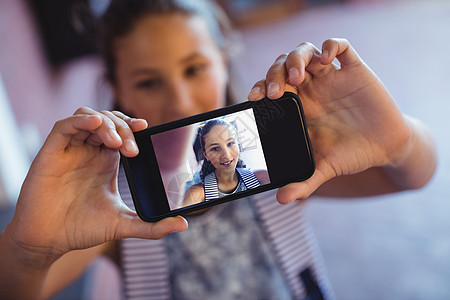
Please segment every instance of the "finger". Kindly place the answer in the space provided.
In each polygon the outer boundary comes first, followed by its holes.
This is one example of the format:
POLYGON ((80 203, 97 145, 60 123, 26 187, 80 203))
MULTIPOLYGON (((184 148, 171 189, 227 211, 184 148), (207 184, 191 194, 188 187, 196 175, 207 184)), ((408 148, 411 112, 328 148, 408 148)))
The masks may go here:
POLYGON ((297 94, 298 94, 298 92, 297 88, 296 88, 293 86, 289 84, 285 84, 284 91, 287 92, 291 92, 297 94))
MULTIPOLYGON (((267 96, 266 95, 266 84, 265 80, 261 80, 256 83, 250 92, 248 96, 248 100, 251 101, 257 101, 262 99, 267 96)), ((287 91, 292 92, 298 94, 298 90, 294 87, 289 84, 285 84, 283 91, 283 92, 287 91)))
POLYGON ((287 80, 287 76, 285 64, 286 59, 288 55, 286 54, 281 54, 276 60, 269 69, 266 75, 266 79, 267 91, 266 93, 268 98, 272 99, 276 99, 282 96, 284 91, 283 88, 285 85, 287 80))
POLYGON ((291 85, 295 86, 299 86, 303 82, 305 78, 305 72, 306 68, 312 59, 315 53, 318 51, 315 46, 310 43, 303 43, 299 45, 294 49, 290 52, 286 59, 286 69, 288 73, 288 81, 291 85))
POLYGON ((45 143, 45 147, 46 151, 53 152, 64 151, 74 138, 79 141, 87 137, 86 133, 91 133, 89 132, 94 131, 100 127, 102 122, 102 118, 97 115, 75 115, 60 121, 56 122, 45 143))
POLYGON ((72 136, 72 138, 69 143, 75 146, 80 146, 86 142, 86 140, 88 140, 92 134, 92 132, 87 130, 83 131, 81 131, 77 134, 72 136))
POLYGON ((309 75, 320 75, 324 70, 324 66, 320 62, 321 53, 319 49, 312 44, 308 42, 304 42, 296 47, 293 51, 291 51, 286 59, 286 67, 288 74, 288 82, 294 86, 299 87, 308 76, 309 75))
POLYGON ((260 100, 264 98, 266 94, 266 82, 265 80, 261 80, 257 82, 256 82, 248 95, 248 100, 251 101, 255 101, 260 100))
POLYGON ((102 120, 101 124, 98 128, 91 132, 92 133, 86 141, 96 146, 103 144, 108 147, 114 149, 120 148, 122 145, 122 139, 116 130, 116 126, 114 122, 110 117, 103 113, 99 112, 87 107, 84 107, 77 109, 74 115, 94 115, 99 116, 102 120))
POLYGON ((125 155, 130 157, 135 156, 139 153, 138 148, 136 144, 132 130, 126 121, 120 117, 113 113, 109 111, 102 111, 101 113, 109 118, 114 124, 117 132, 122 140, 122 144, 120 148, 121 153, 125 155))
POLYGON ((322 46, 322 55, 320 60, 323 65, 331 64, 334 59, 337 58, 341 64, 341 68, 343 68, 356 64, 362 63, 362 60, 357 53, 353 48, 349 42, 349 41, 345 39, 333 38, 334 39, 329 39, 324 42, 322 46))
MULTIPOLYGON (((75 135, 73 135, 70 144, 75 146, 79 146, 85 143, 88 143, 94 145, 100 145, 103 143, 99 138, 94 135, 93 130, 91 131, 82 131, 75 135)), ((97 114, 101 121, 102 117, 97 112, 87 107, 80 107, 74 112, 73 116, 85 115, 89 116, 90 115, 95 116, 97 114)), ((95 130, 97 129, 99 128, 95 128, 95 130)))
POLYGON ((328 180, 329 178, 322 173, 319 169, 316 169, 314 174, 310 178, 306 180, 301 182, 297 182, 289 184, 280 188, 277 193, 277 201, 281 204, 286 204, 290 203, 295 200, 303 200, 307 199, 310 195, 316 191, 318 187, 328 180))
POLYGON ((135 212, 130 211, 118 224, 115 239, 132 238, 156 239, 160 239, 167 235, 171 233, 184 231, 188 228, 188 224, 186 220, 181 216, 173 217, 166 218, 157 222, 152 223, 143 221, 137 216, 135 212))
POLYGON ((148 123, 146 120, 142 119, 132 118, 119 111, 112 111, 113 114, 118 117, 125 121, 132 130, 134 132, 143 130, 147 128, 148 127, 148 123))

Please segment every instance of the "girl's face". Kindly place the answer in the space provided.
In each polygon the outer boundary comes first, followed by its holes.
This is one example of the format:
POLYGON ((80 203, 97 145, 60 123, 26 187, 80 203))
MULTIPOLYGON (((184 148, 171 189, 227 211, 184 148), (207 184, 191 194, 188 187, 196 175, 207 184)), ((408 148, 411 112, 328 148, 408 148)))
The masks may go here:
POLYGON ((215 109, 225 105, 226 87, 228 78, 226 65, 222 53, 213 40, 205 22, 201 17, 176 14, 150 15, 139 20, 128 35, 116 41, 116 74, 117 82, 114 88, 119 104, 125 111, 133 116, 146 119, 151 126, 215 109))
POLYGON ((208 134, 204 137, 205 152, 204 154, 206 159, 210 161, 217 171, 227 173, 235 172, 236 165, 239 157, 239 149, 234 130, 225 125, 218 125, 213 127, 212 127, 208 134))

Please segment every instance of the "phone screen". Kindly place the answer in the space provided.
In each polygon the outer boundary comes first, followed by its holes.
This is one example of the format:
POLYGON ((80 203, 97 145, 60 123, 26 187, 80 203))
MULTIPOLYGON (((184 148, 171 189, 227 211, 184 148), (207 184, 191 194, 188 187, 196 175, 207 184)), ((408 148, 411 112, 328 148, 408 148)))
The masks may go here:
POLYGON ((171 210, 182 208, 191 205, 236 193, 270 183, 270 177, 267 170, 266 160, 262 146, 253 110, 249 108, 244 110, 152 135, 151 138, 169 206, 171 210), (174 157, 182 157, 181 161, 175 161, 174 157))
POLYGON ((278 100, 265 100, 254 102, 247 102, 177 121, 153 127, 134 134, 140 151, 136 158, 123 158, 126 172, 136 209, 141 218, 152 221, 167 216, 188 212, 281 186, 290 182, 305 180, 314 173, 314 163, 300 102, 296 95, 289 93, 278 100))

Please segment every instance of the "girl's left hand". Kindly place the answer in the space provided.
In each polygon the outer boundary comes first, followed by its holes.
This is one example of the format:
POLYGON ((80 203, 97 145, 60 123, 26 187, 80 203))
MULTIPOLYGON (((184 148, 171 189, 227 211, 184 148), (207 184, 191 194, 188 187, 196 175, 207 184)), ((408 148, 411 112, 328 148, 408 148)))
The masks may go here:
POLYGON ((288 54, 280 55, 269 69, 265 80, 260 81, 255 84, 248 97, 251 101, 259 100, 266 96, 272 99, 280 98, 286 90, 297 93, 302 102, 316 163, 316 170, 313 176, 304 182, 290 184, 280 189, 277 197, 279 202, 288 203, 296 199, 305 199, 324 183, 337 176, 356 174, 372 167, 387 166, 396 167, 411 152, 411 142, 412 122, 401 113, 396 103, 379 79, 358 55, 346 39, 329 39, 324 42, 321 51, 309 43, 302 43, 288 54), (340 68, 332 62, 335 58, 340 62, 340 68))

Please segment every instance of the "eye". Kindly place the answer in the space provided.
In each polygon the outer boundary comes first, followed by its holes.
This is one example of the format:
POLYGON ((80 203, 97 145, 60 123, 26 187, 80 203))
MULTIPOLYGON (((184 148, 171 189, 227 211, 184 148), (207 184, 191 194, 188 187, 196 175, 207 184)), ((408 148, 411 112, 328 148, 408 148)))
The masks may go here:
POLYGON ((218 146, 216 147, 210 148, 210 151, 214 152, 219 151, 219 147, 218 146))
POLYGON ((195 64, 188 67, 185 72, 186 76, 191 77, 201 74, 207 67, 207 65, 205 64, 195 64))
POLYGON ((233 140, 231 143, 230 141, 227 145, 229 146, 227 147, 230 147, 236 144, 233 140))
POLYGON ((137 89, 156 89, 162 86, 162 80, 157 78, 151 78, 149 79, 141 80, 136 83, 136 85, 135 85, 137 89))

